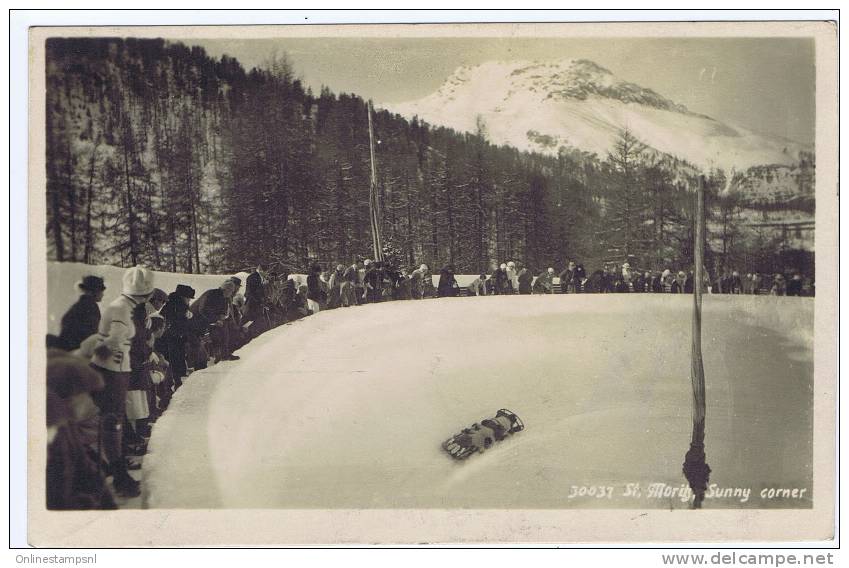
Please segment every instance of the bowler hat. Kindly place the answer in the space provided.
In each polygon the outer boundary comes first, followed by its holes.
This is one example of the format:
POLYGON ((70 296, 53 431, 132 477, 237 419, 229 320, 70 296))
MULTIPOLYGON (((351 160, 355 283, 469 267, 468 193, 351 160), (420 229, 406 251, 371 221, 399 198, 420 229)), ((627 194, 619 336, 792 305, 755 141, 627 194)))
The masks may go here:
POLYGON ((93 292, 102 291, 106 289, 103 278, 93 275, 89 275, 84 277, 78 285, 79 288, 83 290, 93 292))

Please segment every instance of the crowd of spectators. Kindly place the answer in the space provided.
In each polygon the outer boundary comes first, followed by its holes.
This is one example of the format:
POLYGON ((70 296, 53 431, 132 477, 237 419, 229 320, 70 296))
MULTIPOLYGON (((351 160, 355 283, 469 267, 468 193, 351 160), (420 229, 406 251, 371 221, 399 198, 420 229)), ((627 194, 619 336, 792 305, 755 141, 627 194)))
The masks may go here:
MULTIPOLYGON (((326 270, 314 263, 304 275, 267 271, 262 266, 224 279, 218 287, 198 293, 191 287, 182 283, 169 293, 155 287, 153 272, 137 266, 124 271, 121 294, 100 311, 105 288, 103 279, 90 274, 78 282, 79 300, 62 316, 60 335, 47 337, 47 425, 48 429, 47 504, 50 509, 116 508, 116 496, 128 498, 140 495, 139 482, 128 472, 139 468, 153 425, 168 408, 172 397, 194 371, 222 362, 240 359, 234 352, 265 331, 322 311, 379 302, 473 295, 612 293, 693 293, 693 271, 641 271, 632 269, 629 263, 609 264, 589 274, 582 264, 571 260, 559 274, 551 266, 535 275, 524 263, 511 261, 495 265, 461 287, 452 265, 443 266, 436 279, 425 263, 410 272, 379 261, 364 260, 326 270)), ((730 271, 715 279, 706 278, 703 287, 706 292, 728 294, 766 294, 780 296, 813 296, 813 281, 798 274, 767 276, 730 271)))

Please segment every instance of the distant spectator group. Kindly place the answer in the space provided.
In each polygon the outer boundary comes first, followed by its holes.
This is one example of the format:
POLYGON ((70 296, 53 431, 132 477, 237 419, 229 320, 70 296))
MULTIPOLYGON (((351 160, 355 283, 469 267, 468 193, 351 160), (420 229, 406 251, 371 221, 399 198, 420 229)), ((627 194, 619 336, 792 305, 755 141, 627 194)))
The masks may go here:
MULTIPOLYGON (((238 359, 234 352, 267 330, 322 311, 380 302, 462 296, 604 293, 693 293, 693 272, 634 270, 629 263, 609 264, 589 274, 581 263, 571 260, 559 274, 552 266, 533 274, 523 263, 511 261, 492 265, 488 274, 482 273, 461 288, 452 265, 444 265, 435 281, 426 263, 409 272, 380 261, 359 260, 349 265, 337 264, 328 272, 318 264, 311 265, 305 276, 265 270, 263 266, 224 279, 219 286, 199 293, 182 283, 169 293, 155 287, 153 272, 141 267, 128 268, 123 275, 121 295, 100 310, 106 288, 102 278, 89 274, 78 283, 79 299, 63 314, 59 336, 47 336, 47 423, 48 429, 47 504, 50 509, 116 508, 115 496, 132 497, 140 494, 139 482, 128 473, 140 466, 139 457, 145 454, 152 426, 169 405, 172 397, 192 372, 216 363, 238 359)), ((813 281, 798 274, 766 276, 726 271, 720 278, 704 280, 703 289, 709 293, 790 296, 814 296, 813 281)))

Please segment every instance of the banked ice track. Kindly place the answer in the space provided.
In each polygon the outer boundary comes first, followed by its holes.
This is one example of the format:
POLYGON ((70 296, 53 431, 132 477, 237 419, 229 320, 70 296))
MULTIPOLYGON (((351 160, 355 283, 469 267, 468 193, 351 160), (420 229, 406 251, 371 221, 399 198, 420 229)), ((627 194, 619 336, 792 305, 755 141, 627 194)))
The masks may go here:
MULTIPOLYGON (((691 395, 689 374, 691 297, 662 295, 561 295, 469 298, 398 302, 328 311, 265 333, 239 352, 241 359, 192 374, 155 426, 143 469, 145 506, 152 508, 564 508, 573 507, 684 508, 685 501, 670 491, 683 485, 681 466, 691 432, 691 395), (439 447, 444 438, 504 407, 514 410, 526 423, 526 430, 463 462, 452 461, 439 447), (667 484, 666 495, 652 495, 651 484, 667 484), (630 484, 639 484, 640 496, 626 496, 630 484)), ((766 487, 811 487, 813 300, 798 298, 706 296, 703 341, 707 388, 707 456, 717 488, 752 488, 746 502, 738 494, 707 499, 705 507, 810 507, 811 491, 798 500, 760 500, 757 494, 766 487)))

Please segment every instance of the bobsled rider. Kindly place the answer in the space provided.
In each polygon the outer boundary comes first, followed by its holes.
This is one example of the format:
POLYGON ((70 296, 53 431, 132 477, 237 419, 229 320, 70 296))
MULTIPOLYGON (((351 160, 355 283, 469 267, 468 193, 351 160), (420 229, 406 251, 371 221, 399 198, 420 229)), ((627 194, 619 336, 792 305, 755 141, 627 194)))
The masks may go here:
POLYGON ((465 429, 450 442, 444 448, 455 457, 461 457, 475 451, 482 452, 490 447, 494 442, 503 440, 509 434, 520 431, 523 427, 516 416, 500 409, 495 418, 482 420, 480 424, 476 423, 470 428, 465 429))

